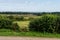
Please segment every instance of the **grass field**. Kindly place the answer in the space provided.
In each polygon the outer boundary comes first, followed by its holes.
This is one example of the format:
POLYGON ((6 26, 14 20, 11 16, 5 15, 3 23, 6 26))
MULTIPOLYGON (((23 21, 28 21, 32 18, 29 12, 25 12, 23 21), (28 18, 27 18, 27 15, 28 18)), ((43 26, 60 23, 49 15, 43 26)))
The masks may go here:
POLYGON ((20 28, 20 31, 29 31, 29 27, 28 29, 29 25, 29 22, 31 21, 15 21, 15 23, 17 23, 20 28))
POLYGON ((0 36, 18 36, 22 37, 20 36, 25 37, 23 36, 28 37, 43 37, 56 38, 60 38, 60 34, 48 33, 35 32, 15 32, 11 30, 5 29, 0 29, 0 36))
POLYGON ((30 21, 14 21, 19 25, 17 26, 24 27, 28 27, 30 21))

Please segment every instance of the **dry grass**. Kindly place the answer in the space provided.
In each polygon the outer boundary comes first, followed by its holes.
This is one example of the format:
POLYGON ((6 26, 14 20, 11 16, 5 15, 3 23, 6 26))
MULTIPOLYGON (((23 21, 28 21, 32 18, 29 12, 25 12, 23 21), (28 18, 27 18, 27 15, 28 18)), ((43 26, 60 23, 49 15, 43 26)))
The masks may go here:
POLYGON ((20 28, 28 27, 30 21, 15 21, 18 25, 20 28))

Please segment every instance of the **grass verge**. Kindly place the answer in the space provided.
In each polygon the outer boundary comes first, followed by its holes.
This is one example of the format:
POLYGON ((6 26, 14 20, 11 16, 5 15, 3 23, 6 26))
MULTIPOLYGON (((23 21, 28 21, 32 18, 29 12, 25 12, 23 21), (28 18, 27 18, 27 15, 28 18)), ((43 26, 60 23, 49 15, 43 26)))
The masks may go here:
POLYGON ((60 34, 48 33, 35 32, 15 32, 11 30, 1 29, 0 30, 0 36, 20 36, 21 38, 21 36, 25 37, 23 36, 28 37, 43 37, 56 38, 60 38, 60 34))

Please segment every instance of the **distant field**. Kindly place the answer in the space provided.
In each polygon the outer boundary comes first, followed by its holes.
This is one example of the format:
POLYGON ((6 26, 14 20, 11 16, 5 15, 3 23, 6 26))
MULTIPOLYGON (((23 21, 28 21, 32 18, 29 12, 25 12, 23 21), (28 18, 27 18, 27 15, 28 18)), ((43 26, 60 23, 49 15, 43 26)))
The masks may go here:
POLYGON ((20 17, 23 16, 25 21, 26 19, 28 21, 32 19, 38 18, 42 17, 40 16, 30 14, 26 15, 20 14, 22 15, 18 14, 0 14, 2 16, 7 17, 12 16, 13 20, 15 20, 15 19, 20 17))
POLYGON ((23 28, 24 27, 28 27, 30 21, 15 21, 15 23, 17 23, 19 27, 23 28))

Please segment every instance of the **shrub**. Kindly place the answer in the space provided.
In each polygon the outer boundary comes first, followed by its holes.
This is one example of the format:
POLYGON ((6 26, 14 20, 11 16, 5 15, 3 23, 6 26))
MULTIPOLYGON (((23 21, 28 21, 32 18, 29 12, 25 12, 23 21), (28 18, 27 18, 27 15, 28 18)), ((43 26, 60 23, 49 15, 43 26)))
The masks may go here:
POLYGON ((12 28, 11 29, 15 31, 20 31, 20 27, 16 24, 18 23, 13 23, 12 28))
POLYGON ((29 30, 29 28, 28 27, 27 27, 20 28, 20 31, 23 32, 28 32, 29 30))
POLYGON ((8 19, 7 17, 1 16, 0 17, 0 29, 9 29, 14 30, 15 28, 15 31, 20 29, 17 28, 19 28, 17 24, 16 23, 14 24, 12 20, 8 19))
POLYGON ((0 22, 0 28, 4 28, 7 29, 11 28, 12 24, 12 21, 10 20, 5 19, 1 19, 0 22))
POLYGON ((57 25, 56 31, 57 30, 56 32, 60 33, 60 16, 59 15, 56 22, 58 23, 56 23, 57 25))
POLYGON ((6 17, 10 19, 10 20, 17 21, 24 20, 24 17, 22 16, 10 16, 12 15, 6 17))
POLYGON ((29 20, 33 20, 34 18, 33 17, 29 17, 29 20))
POLYGON ((24 17, 23 16, 19 16, 15 18, 16 20, 21 21, 19 20, 23 21, 24 19, 24 17))
POLYGON ((14 17, 10 15, 11 16, 7 16, 7 18, 12 19, 14 19, 14 17))
POLYGON ((44 32, 56 33, 57 31, 58 30, 59 32, 58 28, 60 27, 58 26, 60 19, 57 23, 57 17, 59 19, 57 15, 44 15, 38 19, 35 19, 30 22, 29 28, 31 31, 35 31, 44 32))

